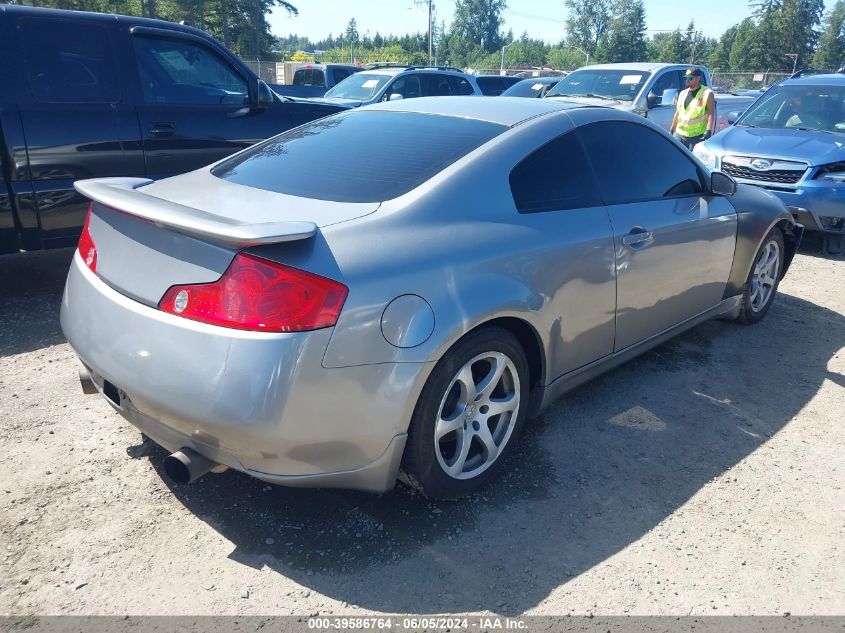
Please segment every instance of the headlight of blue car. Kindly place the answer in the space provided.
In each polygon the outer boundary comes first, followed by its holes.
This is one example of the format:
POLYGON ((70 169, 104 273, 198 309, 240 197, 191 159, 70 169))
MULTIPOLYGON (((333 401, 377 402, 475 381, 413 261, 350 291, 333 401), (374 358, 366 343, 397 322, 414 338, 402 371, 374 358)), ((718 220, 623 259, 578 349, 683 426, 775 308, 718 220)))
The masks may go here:
POLYGON ((815 175, 815 179, 840 183, 845 182, 845 162, 837 162, 821 166, 815 175))
POLYGON ((711 151, 703 143, 699 143, 694 146, 693 153, 704 165, 710 169, 717 169, 717 156, 711 151))

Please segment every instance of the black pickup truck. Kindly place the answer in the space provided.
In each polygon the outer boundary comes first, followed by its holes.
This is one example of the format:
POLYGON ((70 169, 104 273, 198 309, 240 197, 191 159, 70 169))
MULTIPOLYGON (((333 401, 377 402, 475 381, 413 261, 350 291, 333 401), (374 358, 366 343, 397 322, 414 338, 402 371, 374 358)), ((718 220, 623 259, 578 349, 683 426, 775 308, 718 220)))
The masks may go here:
POLYGON ((290 100, 275 94, 224 46, 199 29, 164 21, 141 18, 0 4, 0 253, 75 245, 84 221, 87 202, 72 189, 75 179, 112 176, 142 176, 157 179, 199 168, 265 138, 341 109, 332 105, 290 100))

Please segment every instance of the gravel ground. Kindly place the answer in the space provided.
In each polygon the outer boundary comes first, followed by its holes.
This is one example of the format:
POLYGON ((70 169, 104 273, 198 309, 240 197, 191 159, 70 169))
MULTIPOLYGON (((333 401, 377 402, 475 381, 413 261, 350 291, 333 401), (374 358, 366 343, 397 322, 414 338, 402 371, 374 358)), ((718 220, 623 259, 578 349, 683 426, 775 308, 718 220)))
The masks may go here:
POLYGON ((707 323, 570 394, 530 426, 505 476, 477 496, 460 502, 432 503, 400 486, 387 495, 274 488, 234 472, 207 476, 189 487, 171 484, 163 478, 164 451, 146 442, 99 397, 81 395, 75 358, 58 329, 58 305, 71 250, 0 258, 0 564, 0 614, 361 614, 368 612, 543 614, 845 614, 845 260, 808 250, 798 256, 766 321, 752 328, 721 321, 707 323))

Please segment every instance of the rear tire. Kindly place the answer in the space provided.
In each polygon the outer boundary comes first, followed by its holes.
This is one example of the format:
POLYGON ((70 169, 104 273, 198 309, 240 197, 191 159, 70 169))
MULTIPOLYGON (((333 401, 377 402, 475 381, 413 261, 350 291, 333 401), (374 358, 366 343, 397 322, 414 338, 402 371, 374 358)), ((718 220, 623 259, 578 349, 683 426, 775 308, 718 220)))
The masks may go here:
POLYGON ((456 499, 470 494, 487 483, 497 475, 505 459, 516 443, 528 409, 529 385, 528 363, 524 352, 516 338, 501 327, 474 331, 451 348, 437 364, 425 384, 413 414, 399 479, 430 497, 442 499, 456 499))
POLYGON ((784 243, 783 234, 780 228, 774 227, 764 239, 755 257, 744 288, 738 321, 745 324, 751 324, 756 323, 763 319, 769 310, 776 295, 782 273, 784 261, 784 243))

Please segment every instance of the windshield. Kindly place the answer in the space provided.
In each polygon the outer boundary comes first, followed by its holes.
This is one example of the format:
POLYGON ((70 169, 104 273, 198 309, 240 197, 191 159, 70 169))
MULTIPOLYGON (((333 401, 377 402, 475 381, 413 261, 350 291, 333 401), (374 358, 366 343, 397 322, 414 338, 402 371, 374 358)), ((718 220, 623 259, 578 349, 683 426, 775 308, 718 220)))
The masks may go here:
POLYGON ((325 97, 330 98, 336 98, 351 99, 363 101, 370 99, 391 79, 393 75, 379 74, 373 74, 361 72, 350 76, 342 81, 326 92, 325 97))
POLYGON ((515 84, 503 92, 502 96, 535 97, 539 95, 552 84, 534 79, 526 79, 515 84))
POLYGON ((771 88, 740 117, 735 125, 775 129, 813 129, 839 133, 845 133, 845 86, 799 85, 782 85, 771 88))
POLYGON ((578 70, 564 78, 548 93, 546 97, 565 96, 607 98, 622 101, 633 101, 651 74, 647 72, 640 72, 629 70, 597 70, 578 70))

